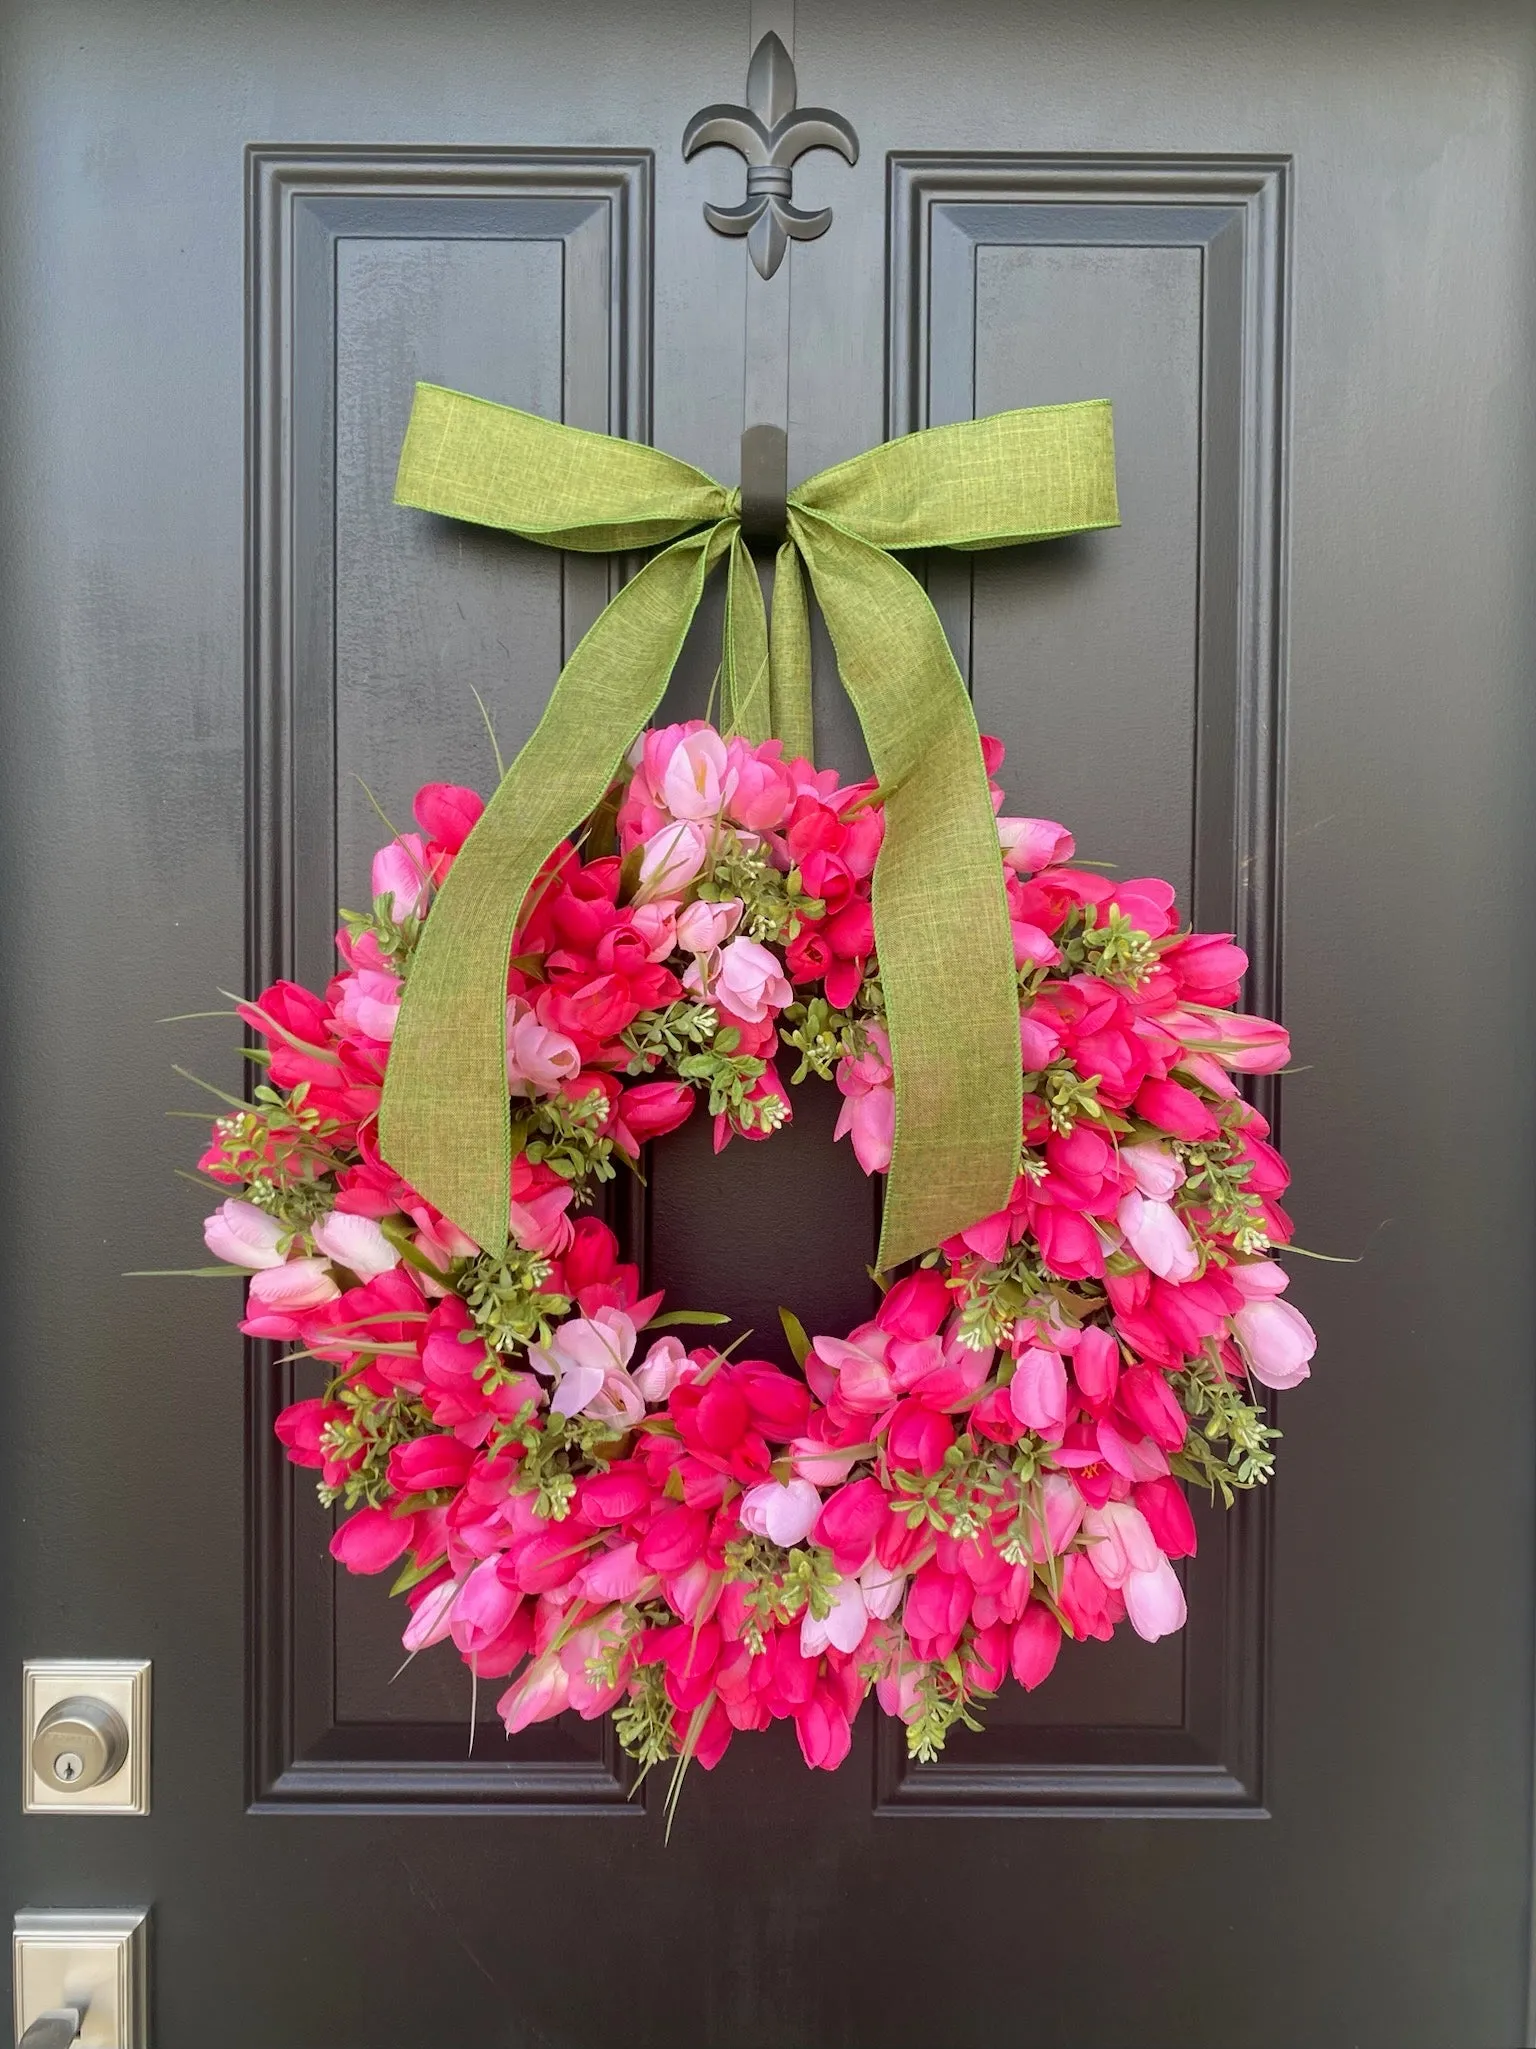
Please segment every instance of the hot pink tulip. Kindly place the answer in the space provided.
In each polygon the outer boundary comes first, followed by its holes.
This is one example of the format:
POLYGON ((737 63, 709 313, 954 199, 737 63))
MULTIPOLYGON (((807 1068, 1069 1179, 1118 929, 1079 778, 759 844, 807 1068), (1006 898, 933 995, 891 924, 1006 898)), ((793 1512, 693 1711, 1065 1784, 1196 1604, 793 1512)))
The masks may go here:
POLYGON ((413 807, 417 823, 448 854, 457 854, 484 810, 484 800, 474 791, 464 787, 443 783, 428 783, 418 791, 413 807))
POLYGON ((1097 1404, 1106 1403, 1113 1399, 1118 1382, 1120 1367, 1120 1348, 1113 1335, 1102 1326, 1090 1325, 1082 1330, 1071 1355, 1073 1377, 1085 1400, 1097 1404))
POLYGON ((1187 1431, 1187 1418, 1162 1373, 1151 1367, 1135 1366, 1122 1373, 1118 1394, 1119 1404, 1128 1416, 1165 1451, 1175 1451, 1183 1445, 1187 1431))
POLYGON ((330 1542, 330 1552, 348 1571, 358 1574, 371 1574, 385 1570, 410 1548, 416 1531, 416 1517, 409 1515, 398 1516, 383 1508, 362 1507, 338 1527, 330 1542))
POLYGON ((828 1689, 818 1687, 811 1699, 795 1716, 796 1733, 805 1762, 812 1768, 835 1770, 846 1758, 851 1747, 851 1721, 828 1689))
POLYGON ((1218 1135, 1220 1125, 1214 1113, 1198 1094, 1181 1084, 1170 1080, 1149 1079, 1143 1083, 1135 1098, 1135 1108, 1140 1115, 1170 1136, 1189 1142, 1196 1142, 1218 1135))
POLYGON ((500 1559, 491 1556, 475 1566, 467 1576, 454 1603, 450 1620, 450 1633, 457 1648, 466 1656, 481 1650, 498 1637, 511 1621, 523 1598, 522 1594, 499 1575, 500 1559))
POLYGON ((870 1476, 840 1487, 823 1502, 815 1527, 815 1541, 831 1551, 839 1572, 857 1573, 869 1559, 879 1534, 890 1515, 888 1496, 878 1480, 870 1476))
POLYGON ((643 1082, 625 1089, 619 1101, 619 1120, 637 1143, 644 1143, 678 1128, 692 1114, 696 1099, 694 1089, 687 1083, 671 1081, 643 1082))
POLYGON ((955 1297, 949 1289, 943 1271, 926 1266, 894 1284, 883 1297, 875 1319, 880 1329, 901 1340, 922 1340, 936 1335, 955 1304, 955 1297))
POLYGON ((1310 1363, 1316 1348, 1316 1335, 1303 1315, 1289 1303, 1278 1298, 1250 1300, 1232 1319, 1233 1329, 1253 1377, 1269 1388, 1285 1389, 1296 1385, 1310 1375, 1310 1363))
POLYGON ((1010 1642, 1010 1661, 1013 1675, 1019 1684, 1031 1691, 1041 1685, 1054 1668, 1062 1641, 1062 1630, 1054 1614, 1040 1602, 1031 1599, 1013 1627, 1010 1642))
POLYGON ((1176 1480, 1170 1474, 1137 1484, 1133 1489, 1133 1499, 1144 1517, 1159 1549, 1170 1559, 1196 1555, 1197 1543, 1196 1527, 1186 1496, 1176 1480))
POLYGON ((905 1399, 896 1406, 887 1425, 886 1446, 891 1463, 897 1468, 931 1475, 937 1472, 955 1438, 954 1427, 948 1416, 929 1408, 917 1400, 905 1399))

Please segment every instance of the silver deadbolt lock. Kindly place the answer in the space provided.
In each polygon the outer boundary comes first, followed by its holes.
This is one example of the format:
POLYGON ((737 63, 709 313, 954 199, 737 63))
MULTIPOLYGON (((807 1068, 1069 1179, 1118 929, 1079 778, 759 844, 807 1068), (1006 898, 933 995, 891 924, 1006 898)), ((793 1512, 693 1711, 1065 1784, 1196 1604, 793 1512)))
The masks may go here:
POLYGON ((42 1716, 33 1739, 31 1757, 34 1770, 47 1785, 61 1792, 86 1791, 115 1776, 128 1754, 129 1730, 121 1714, 110 1703, 90 1695, 73 1695, 54 1704, 42 1716))

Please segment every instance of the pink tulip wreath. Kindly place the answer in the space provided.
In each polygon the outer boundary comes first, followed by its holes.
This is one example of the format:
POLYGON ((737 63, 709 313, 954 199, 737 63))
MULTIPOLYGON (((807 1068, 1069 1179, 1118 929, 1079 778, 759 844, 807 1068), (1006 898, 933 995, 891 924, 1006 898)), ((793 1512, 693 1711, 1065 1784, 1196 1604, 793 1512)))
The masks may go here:
POLYGON ((1066 1637, 1108 1639, 1123 1620, 1149 1641, 1182 1626, 1186 1604, 1175 1562, 1196 1550, 1184 1481, 1223 1497, 1269 1477, 1274 1436, 1252 1387, 1286 1388, 1306 1377, 1315 1340, 1270 1252, 1290 1239, 1285 1166, 1231 1078, 1284 1064, 1284 1030, 1233 1010, 1246 958, 1228 937, 1179 930, 1170 885, 1083 871, 1061 825, 998 817, 1018 973, 1025 1096, 1022 1168, 1010 1200, 893 1280, 869 1323, 809 1337, 785 1314, 796 1371, 670 1332, 705 1317, 668 1316, 591 1206, 603 1183, 705 1104, 716 1144, 768 1138, 791 1117, 791 1087, 814 1073, 844 1096, 839 1126, 868 1175, 889 1164, 894 1102, 869 893, 884 822, 877 790, 695 723, 646 731, 597 831, 555 851, 525 903, 508 978, 506 1042, 515 1149, 508 1244, 481 1248, 425 1203, 378 1155, 375 1120, 404 978, 434 895, 483 808, 471 790, 435 783, 416 796, 416 823, 375 857, 370 912, 348 915, 337 940, 344 965, 322 996, 280 981, 240 1011, 267 1043, 254 1102, 218 1119, 201 1170, 232 1193, 206 1222, 207 1246, 250 1280, 245 1330, 325 1368, 325 1391, 285 1409, 276 1427, 292 1461, 318 1469, 321 1500, 347 1509, 330 1548, 350 1572, 398 1571, 412 1653, 448 1638, 479 1679, 507 1679, 498 1707, 510 1732, 564 1711, 611 1716, 635 1760, 717 1763, 735 1733, 791 1717, 807 1764, 836 1768, 870 1687, 925 1760, 1008 1679, 1038 1687, 1066 1637))

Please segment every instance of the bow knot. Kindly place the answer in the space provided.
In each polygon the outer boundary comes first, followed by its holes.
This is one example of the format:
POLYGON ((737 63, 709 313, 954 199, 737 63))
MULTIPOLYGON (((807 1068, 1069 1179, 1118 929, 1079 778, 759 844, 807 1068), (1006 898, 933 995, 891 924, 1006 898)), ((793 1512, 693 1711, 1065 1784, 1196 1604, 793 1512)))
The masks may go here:
POLYGON ((710 572, 724 557, 728 573, 721 671, 722 727, 755 742, 777 735, 790 756, 812 755, 810 591, 822 610, 885 804, 886 832, 873 883, 874 924, 894 1072, 896 1118, 879 1253, 882 1269, 923 1251, 1006 1203, 1018 1171, 1021 1117, 1017 979, 988 780, 968 694, 926 593, 891 551, 936 546, 975 550, 1117 525, 1110 411, 1107 401, 1027 409, 909 435, 820 473, 789 494, 770 619, 741 525, 742 495, 664 452, 419 384, 396 483, 396 501, 587 553, 659 549, 608 606, 567 661, 536 730, 503 779, 443 886, 413 959, 386 1074, 379 1138, 389 1164, 481 1245, 499 1249, 507 1237, 510 1118, 504 1051, 505 973, 521 905, 543 861, 597 807, 660 702, 710 572))

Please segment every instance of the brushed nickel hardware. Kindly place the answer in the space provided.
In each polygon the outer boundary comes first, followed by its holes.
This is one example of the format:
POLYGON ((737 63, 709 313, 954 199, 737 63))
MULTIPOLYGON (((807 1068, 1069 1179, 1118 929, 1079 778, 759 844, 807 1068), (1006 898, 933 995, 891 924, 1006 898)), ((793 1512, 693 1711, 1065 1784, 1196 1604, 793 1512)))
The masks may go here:
POLYGON ((142 1660, 30 1660, 23 1667, 24 1703, 23 1811, 30 1813, 144 1814, 150 1805, 150 1664, 142 1660))
POLYGON ((13 2036, 21 2049, 147 2049, 147 1909, 33 1911, 16 1913, 13 1931, 13 2036))

